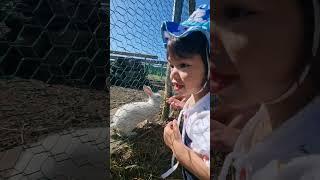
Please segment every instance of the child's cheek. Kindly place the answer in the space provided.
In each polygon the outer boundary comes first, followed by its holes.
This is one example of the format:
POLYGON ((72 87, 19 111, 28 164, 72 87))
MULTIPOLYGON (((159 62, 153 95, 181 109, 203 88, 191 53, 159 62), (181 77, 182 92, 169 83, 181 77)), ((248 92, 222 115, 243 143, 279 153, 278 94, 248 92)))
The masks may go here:
POLYGON ((187 82, 189 78, 189 74, 184 72, 181 72, 180 75, 181 79, 185 84, 186 82, 186 80, 187 82))

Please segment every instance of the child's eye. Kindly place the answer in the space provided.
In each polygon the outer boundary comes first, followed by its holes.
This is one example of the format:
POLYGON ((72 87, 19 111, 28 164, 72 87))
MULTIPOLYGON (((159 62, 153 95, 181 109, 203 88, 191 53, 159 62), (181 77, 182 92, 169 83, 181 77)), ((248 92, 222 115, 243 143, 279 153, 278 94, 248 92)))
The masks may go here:
POLYGON ((183 63, 178 66, 181 68, 185 68, 190 66, 190 65, 183 63))
POLYGON ((174 68, 174 66, 170 64, 170 68, 174 68))
POLYGON ((248 16, 256 14, 256 12, 240 6, 231 6, 224 9, 224 17, 227 19, 231 20, 235 21, 233 20, 239 20, 237 19, 248 17, 248 16))

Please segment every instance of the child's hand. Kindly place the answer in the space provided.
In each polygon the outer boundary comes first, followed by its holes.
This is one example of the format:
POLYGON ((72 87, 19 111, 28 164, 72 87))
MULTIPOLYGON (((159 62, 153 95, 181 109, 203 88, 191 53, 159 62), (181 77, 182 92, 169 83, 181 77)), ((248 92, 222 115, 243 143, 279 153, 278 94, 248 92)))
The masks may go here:
POLYGON ((174 143, 182 143, 182 140, 180 132, 177 124, 177 120, 173 120, 168 123, 164 129, 164 135, 163 135, 165 143, 173 152, 174 150, 174 143))
POLYGON ((170 103, 170 107, 176 110, 182 109, 184 105, 187 98, 183 96, 173 96, 169 98, 168 97, 166 101, 169 105, 170 103))
POLYGON ((221 106, 216 107, 215 111, 211 117, 211 123, 212 127, 211 138, 214 147, 222 151, 226 151, 227 152, 232 151, 241 130, 253 115, 258 111, 259 105, 252 105, 254 106, 245 107, 236 109, 231 107, 221 106))
POLYGON ((237 139, 240 134, 240 130, 237 129, 232 127, 227 126, 215 120, 212 120, 212 128, 211 137, 214 148, 216 148, 220 150, 228 152, 232 151, 237 139))

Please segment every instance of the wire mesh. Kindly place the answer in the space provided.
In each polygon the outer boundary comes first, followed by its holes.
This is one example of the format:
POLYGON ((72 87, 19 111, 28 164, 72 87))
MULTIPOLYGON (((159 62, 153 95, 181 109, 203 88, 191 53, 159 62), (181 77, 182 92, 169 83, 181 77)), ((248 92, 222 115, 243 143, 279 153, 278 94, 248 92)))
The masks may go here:
POLYGON ((49 83, 53 83, 73 85, 85 85, 97 89, 101 89, 105 88, 105 80, 108 69, 107 62, 104 57, 107 53, 107 38, 106 34, 107 24, 105 21, 107 12, 101 5, 99 0, 69 0, 63 1, 41 0, 37 1, 27 0, 11 0, 3 4, 0 14, 0 45, 1 49, 0 56, 0 77, 9 77, 16 76, 28 79, 37 79, 49 83))
MULTIPOLYGON (((159 1, 153 0, 149 1, 145 0, 131 0, 127 1, 121 0, 110 0, 110 50, 117 53, 115 54, 111 53, 112 58, 111 59, 110 80, 111 86, 119 86, 128 88, 139 89, 141 90, 143 85, 148 85, 155 91, 164 89, 164 85, 166 68, 166 55, 161 36, 160 27, 162 22, 172 20, 174 0, 165 0, 159 1)), ((189 0, 184 0, 183 2, 181 19, 182 21, 187 19, 189 14, 189 0)))
MULTIPOLYGON (((160 113, 163 101, 156 92, 165 88, 167 66, 166 51, 163 44, 160 29, 162 21, 172 21, 174 0, 110 0, 110 88, 111 124, 111 137, 110 141, 111 157, 111 175, 116 179, 157 179, 168 167, 171 153, 165 146, 162 140, 163 122, 160 121, 160 113), (114 132, 118 132, 123 137, 114 136, 114 132), (143 85, 150 86, 149 90, 145 88, 143 90, 143 85), (152 123, 142 123, 145 119, 152 123)), ((184 0, 182 8, 182 20, 186 20, 189 13, 189 0, 184 0)))
POLYGON ((106 59, 108 52, 109 43, 107 39, 108 19, 108 13, 106 8, 110 5, 101 0, 0 0, 0 117, 1 121, 0 130, 0 179, 107 179, 108 157, 109 148, 107 124, 109 113, 105 110, 108 104, 106 91, 93 91, 93 89, 102 90, 108 89, 106 82, 106 77, 109 71, 109 63, 106 59))
MULTIPOLYGON (((122 90, 117 87, 122 87, 132 89, 142 90, 143 86, 146 85, 150 87, 154 91, 164 90, 165 84, 167 67, 166 52, 162 40, 160 29, 161 23, 164 21, 173 21, 173 8, 175 1, 169 0, 158 1, 154 0, 149 1, 145 0, 132 0, 128 1, 120 0, 111 0, 110 5, 110 73, 109 80, 111 88, 122 90)), ((189 0, 180 0, 182 3, 181 16, 180 20, 183 21, 187 19, 189 15, 189 0)), ((122 104, 134 102, 132 98, 122 104)), ((111 105, 114 101, 118 101, 115 99, 111 99, 111 105)), ((160 104, 155 107, 160 109, 160 104)), ((153 99, 149 95, 149 100, 153 99)))
POLYGON ((158 1, 132 0, 128 1, 116 0, 111 0, 110 9, 110 49, 115 52, 119 52, 116 54, 112 54, 110 77, 111 86, 119 86, 141 90, 143 85, 148 85, 156 90, 163 89, 164 85, 164 81, 166 64, 166 59, 164 50, 161 39, 160 28, 161 22, 165 20, 170 20, 172 15, 172 9, 173 1, 171 0, 158 1))
MULTIPOLYGON (((140 90, 142 90, 144 85, 149 86, 153 92, 164 90, 167 68, 166 51, 163 44, 160 29, 162 21, 171 21, 173 18, 173 12, 174 0, 167 0, 159 1, 153 0, 149 1, 145 0, 132 0, 128 1, 120 0, 111 0, 110 5, 110 75, 109 77, 111 88, 121 90, 118 87, 140 90)), ((181 1, 183 4, 181 11, 182 11, 181 20, 187 19, 189 12, 189 0, 181 1)), ((150 93, 146 92, 149 97, 151 111, 155 112, 150 116, 157 114, 157 109, 160 110, 160 102, 153 104, 151 92, 150 93)), ((126 100, 123 104, 135 102, 134 97, 126 100)), ((141 106, 128 110, 135 111, 141 106)), ((111 106, 114 101, 118 99, 111 99, 111 106)))

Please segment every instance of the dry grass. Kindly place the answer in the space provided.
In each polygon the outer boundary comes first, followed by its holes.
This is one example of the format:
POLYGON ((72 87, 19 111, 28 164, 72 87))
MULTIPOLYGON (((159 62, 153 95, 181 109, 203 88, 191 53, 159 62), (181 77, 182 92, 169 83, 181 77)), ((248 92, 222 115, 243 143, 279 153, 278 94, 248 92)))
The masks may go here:
MULTIPOLYGON (((136 129, 137 136, 131 138, 123 139, 114 135, 111 138, 113 142, 111 142, 111 147, 113 146, 113 151, 111 155, 111 171, 112 179, 160 179, 160 175, 168 169, 170 165, 171 156, 171 152, 165 145, 162 139, 163 134, 163 125, 159 124, 152 123, 148 123, 142 127, 136 129), (112 145, 114 142, 117 145, 112 145)), ((175 179, 181 179, 181 170, 178 169, 170 178, 175 179)))

